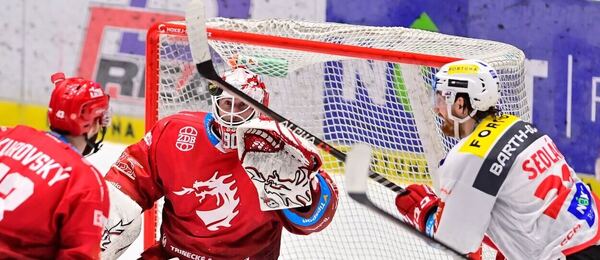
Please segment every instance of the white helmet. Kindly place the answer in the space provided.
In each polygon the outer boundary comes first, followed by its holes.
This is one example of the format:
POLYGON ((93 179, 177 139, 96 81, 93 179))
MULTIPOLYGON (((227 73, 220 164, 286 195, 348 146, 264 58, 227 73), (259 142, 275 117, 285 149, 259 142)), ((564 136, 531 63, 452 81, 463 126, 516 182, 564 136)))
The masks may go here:
POLYGON ((442 95, 445 101, 448 113, 448 117, 454 121, 454 136, 459 139, 459 124, 463 123, 474 116, 477 111, 486 111, 497 104, 500 97, 499 90, 499 80, 498 75, 494 68, 482 61, 478 60, 462 60, 444 64, 436 74, 436 82, 433 94, 435 96, 437 91, 442 95), (466 118, 457 118, 451 112, 451 107, 455 101, 457 93, 463 93, 468 94, 473 111, 466 118))
POLYGON ((490 65, 482 61, 476 60, 460 60, 443 65, 436 75, 437 80, 435 90, 449 94, 445 96, 447 104, 454 104, 456 93, 465 93, 469 95, 471 105, 474 110, 482 111, 486 111, 491 107, 495 107, 499 99, 499 81, 497 73, 490 65))
MULTIPOLYGON (((210 83, 209 86, 209 92, 211 93, 212 105, 212 111, 217 123, 222 145, 225 150, 233 150, 237 148, 236 131, 237 126, 257 117, 258 113, 252 107, 248 106, 236 112, 235 106, 225 107, 221 107, 218 102, 223 99, 231 99, 230 104, 236 104, 236 98, 227 92, 210 83), (252 110, 251 114, 246 113, 250 110, 252 110)), ((263 82, 258 75, 243 67, 237 67, 226 72, 221 76, 225 81, 243 92, 252 98, 268 107, 269 98, 269 94, 263 82)))

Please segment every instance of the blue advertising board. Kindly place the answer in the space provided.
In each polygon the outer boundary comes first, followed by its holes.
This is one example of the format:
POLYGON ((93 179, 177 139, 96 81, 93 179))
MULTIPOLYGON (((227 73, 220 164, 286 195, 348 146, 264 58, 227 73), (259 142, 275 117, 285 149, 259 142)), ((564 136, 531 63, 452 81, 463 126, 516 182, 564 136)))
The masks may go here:
MULTIPOLYGON (((594 173, 594 161, 600 154, 600 126, 598 122, 600 101, 600 26, 596 20, 600 15, 600 1, 561 1, 557 0, 523 1, 472 0, 440 1, 429 0, 417 1, 383 0, 360 1, 356 0, 326 0, 325 21, 365 25, 414 27, 432 30, 447 34, 500 41, 513 45, 524 51, 527 58, 527 80, 532 83, 533 123, 551 136, 577 172, 584 173, 594 173)), ((120 55, 102 56, 104 62, 108 58, 104 67, 119 66, 130 72, 132 78, 121 82, 121 95, 139 99, 144 98, 143 88, 132 85, 143 85, 143 66, 145 50, 144 37, 134 30, 124 30, 118 51, 120 55), (114 57, 122 57, 119 61, 114 57)), ((234 18, 250 18, 253 0, 242 0, 236 1, 216 0, 218 16, 234 18)), ((368 110, 385 112, 393 105, 406 105, 397 97, 398 91, 396 83, 391 83, 388 87, 387 104, 369 106, 368 110)), ((343 101, 336 91, 337 85, 326 86, 326 94, 332 101, 339 102, 343 101)), ((148 0, 130 0, 129 8, 145 8, 148 4, 148 0)), ((98 81, 109 81, 114 79, 102 78, 102 72, 88 72, 99 76, 98 81)), ((399 125, 391 127, 396 135, 403 135, 399 125)), ((368 135, 374 139, 381 140, 380 133, 375 132, 368 135)), ((326 120, 323 131, 328 133, 332 125, 326 120)), ((357 91, 364 91, 357 80, 357 91)), ((344 103, 350 110, 352 103, 344 103)), ((370 123, 368 117, 364 117, 365 123, 370 123)), ((390 144, 383 144, 384 147, 392 148, 390 144)), ((343 135, 350 135, 351 130, 343 135)), ((88 55, 95 58, 99 55, 88 55)), ((333 63, 328 66, 339 66, 333 63)), ((388 76, 394 73, 391 69, 388 76)))
POLYGON ((425 14, 441 33, 499 41, 513 45, 522 50, 529 61, 539 62, 543 66, 527 67, 529 75, 545 75, 533 78, 533 123, 552 137, 571 165, 577 172, 594 173, 594 161, 600 154, 600 125, 598 117, 600 97, 600 25, 597 19, 600 15, 600 1, 562 1, 554 0, 532 1, 499 1, 491 0, 469 1, 406 1, 384 0, 362 1, 327 0, 327 21, 369 25, 410 27, 425 14))

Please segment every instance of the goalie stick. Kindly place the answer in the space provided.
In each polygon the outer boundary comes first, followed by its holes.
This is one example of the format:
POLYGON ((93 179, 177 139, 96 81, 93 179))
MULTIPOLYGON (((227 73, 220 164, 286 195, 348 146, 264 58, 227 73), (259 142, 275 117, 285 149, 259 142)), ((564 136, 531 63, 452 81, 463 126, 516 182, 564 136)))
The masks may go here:
MULTIPOLYGON (((223 89, 235 97, 242 100, 258 111, 268 116, 288 128, 294 133, 306 139, 324 151, 330 154, 339 160, 346 162, 346 154, 329 144, 287 119, 255 100, 236 88, 232 86, 220 77, 214 68, 210 53, 205 22, 206 21, 203 0, 191 0, 186 10, 186 29, 192 55, 193 61, 196 65, 197 71, 204 77, 216 83, 223 89)), ((369 171, 369 177, 384 186, 397 193, 403 193, 404 189, 379 174, 369 171)))
POLYGON ((350 151, 348 152, 345 163, 345 190, 352 199, 366 207, 400 226, 406 231, 424 240, 435 247, 453 255, 466 259, 467 257, 449 246, 425 234, 418 231, 408 224, 382 209, 373 203, 367 196, 367 175, 370 171, 370 167, 372 152, 372 150, 370 146, 364 143, 358 143, 353 145, 350 151))

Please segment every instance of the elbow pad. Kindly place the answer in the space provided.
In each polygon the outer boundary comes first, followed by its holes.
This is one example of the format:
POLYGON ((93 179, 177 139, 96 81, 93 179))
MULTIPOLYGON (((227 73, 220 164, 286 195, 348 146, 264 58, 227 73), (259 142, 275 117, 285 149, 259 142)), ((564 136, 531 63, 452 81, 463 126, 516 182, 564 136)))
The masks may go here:
POLYGON ((133 200, 131 198, 115 187, 109 181, 108 187, 110 199, 110 208, 108 222, 105 224, 101 242, 101 255, 102 259, 117 259, 135 240, 139 236, 141 229, 141 216, 142 208, 133 200))

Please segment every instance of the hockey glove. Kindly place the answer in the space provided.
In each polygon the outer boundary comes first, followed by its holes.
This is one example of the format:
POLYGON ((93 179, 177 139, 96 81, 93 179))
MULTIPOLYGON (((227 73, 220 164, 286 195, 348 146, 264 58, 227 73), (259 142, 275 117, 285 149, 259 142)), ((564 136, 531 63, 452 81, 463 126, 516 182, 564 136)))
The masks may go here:
POLYGON ((315 176, 321 165, 321 158, 315 146, 311 143, 300 137, 275 121, 269 120, 255 119, 237 127, 238 149, 238 155, 243 167, 256 187, 262 211, 302 207, 311 205, 312 199, 310 183, 316 181, 315 176))
MULTIPOLYGON (((421 232, 425 232, 428 219, 436 210, 440 202, 440 200, 428 186, 420 184, 412 184, 407 187, 405 192, 397 195, 395 202, 400 214, 404 216, 408 223, 412 225, 421 232)), ((432 237, 433 232, 426 232, 432 237)), ((432 229, 433 223, 430 223, 432 229)))

